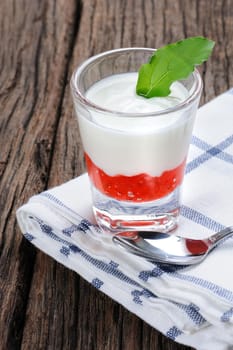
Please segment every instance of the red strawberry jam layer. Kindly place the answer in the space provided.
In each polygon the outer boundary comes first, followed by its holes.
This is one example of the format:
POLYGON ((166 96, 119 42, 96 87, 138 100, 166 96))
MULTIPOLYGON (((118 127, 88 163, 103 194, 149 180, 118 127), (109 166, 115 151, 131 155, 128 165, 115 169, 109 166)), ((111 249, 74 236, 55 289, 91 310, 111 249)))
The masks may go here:
POLYGON ((86 163, 89 175, 92 182, 97 189, 104 194, 115 199, 136 202, 143 202, 156 200, 165 196, 174 191, 182 182, 185 166, 185 160, 177 167, 171 170, 165 171, 158 177, 154 177, 144 173, 132 176, 119 175, 111 176, 108 175, 102 170, 95 165, 87 154, 85 154, 86 163))

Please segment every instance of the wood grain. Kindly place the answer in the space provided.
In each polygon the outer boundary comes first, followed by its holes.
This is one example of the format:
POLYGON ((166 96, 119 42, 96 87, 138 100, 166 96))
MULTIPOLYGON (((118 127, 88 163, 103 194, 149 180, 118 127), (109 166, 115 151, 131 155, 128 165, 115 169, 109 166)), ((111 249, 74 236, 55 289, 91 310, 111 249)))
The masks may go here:
MULTIPOLYGON (((0 315, 0 333, 1 345, 3 349, 16 349, 20 347, 22 339, 26 311, 33 273, 36 252, 34 248, 30 246, 23 240, 15 221, 15 210, 33 194, 44 190, 47 186, 54 149, 54 145, 65 84, 67 76, 68 62, 71 51, 79 8, 76 0, 67 7, 64 1, 11 1, 1 2, 1 43, 5 50, 1 50, 0 96, 1 102, 1 124, 0 128, 1 158, 0 206, 1 220, 0 224, 1 240, 0 273, 1 284, 0 315)), ((42 332, 49 319, 45 318, 39 332, 45 340, 46 334, 42 332)))
POLYGON ((89 56, 113 48, 133 46, 156 47, 191 35, 204 35, 216 41, 216 48, 210 60, 200 68, 205 84, 201 103, 206 102, 233 85, 233 11, 232 0, 86 0, 82 2, 75 0, 20 0, 1 0, 0 5, 0 29, 1 39, 0 62, 0 103, 1 107, 0 128, 0 300, 0 349, 33 349, 122 350, 126 349, 141 350, 182 350, 190 348, 171 341, 106 296, 97 291, 84 280, 34 248, 23 239, 16 224, 15 210, 32 195, 52 186, 58 185, 85 171, 83 153, 76 122, 72 115, 72 106, 69 88, 70 77, 75 67, 89 56))

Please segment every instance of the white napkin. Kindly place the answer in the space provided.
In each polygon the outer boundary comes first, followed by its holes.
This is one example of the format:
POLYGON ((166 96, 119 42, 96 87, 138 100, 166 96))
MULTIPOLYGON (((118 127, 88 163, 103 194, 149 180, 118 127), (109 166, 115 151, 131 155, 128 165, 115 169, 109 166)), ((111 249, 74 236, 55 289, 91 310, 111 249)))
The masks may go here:
MULTIPOLYGON (((25 237, 34 245, 67 267, 75 271, 101 291, 105 293, 168 337, 176 341, 193 347, 200 350, 212 350, 233 349, 233 237, 227 240, 212 252, 206 260, 197 266, 189 267, 166 266, 150 262, 143 258, 134 256, 115 246, 110 235, 101 233, 95 225, 91 207, 91 198, 88 178, 85 174, 62 185, 32 197, 27 204, 18 209, 17 214, 18 223, 25 237)), ((233 88, 199 109, 194 131, 183 189, 183 205, 177 234, 198 238, 202 238, 227 226, 233 226, 233 88)))

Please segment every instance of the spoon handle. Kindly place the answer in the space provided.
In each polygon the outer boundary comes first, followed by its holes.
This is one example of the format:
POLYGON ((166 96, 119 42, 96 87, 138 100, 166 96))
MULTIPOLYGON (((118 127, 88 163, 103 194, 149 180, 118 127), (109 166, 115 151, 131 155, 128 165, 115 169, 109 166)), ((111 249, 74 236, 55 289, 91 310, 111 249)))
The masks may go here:
POLYGON ((212 248, 217 244, 223 241, 233 235, 233 226, 229 227, 228 227, 216 233, 208 238, 208 241, 213 245, 212 248))

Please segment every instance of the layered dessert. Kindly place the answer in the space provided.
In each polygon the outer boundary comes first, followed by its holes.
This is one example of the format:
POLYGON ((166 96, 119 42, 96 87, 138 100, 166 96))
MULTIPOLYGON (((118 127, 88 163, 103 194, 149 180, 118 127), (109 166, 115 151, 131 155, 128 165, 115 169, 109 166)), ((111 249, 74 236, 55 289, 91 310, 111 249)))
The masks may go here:
POLYGON ((172 83, 171 94, 166 97, 155 97, 148 99, 137 95, 135 90, 138 74, 135 72, 112 75, 97 82, 88 89, 85 96, 93 105, 99 106, 90 111, 88 117, 79 113, 79 123, 88 171, 92 183, 98 191, 107 196, 118 200, 139 203, 153 201, 165 197, 174 191, 182 182, 185 166, 186 158, 192 132, 194 117, 191 112, 185 118, 181 111, 176 110, 168 115, 166 111, 182 103, 188 96, 188 90, 179 82, 172 83), (156 112, 161 112, 157 116, 156 112))

